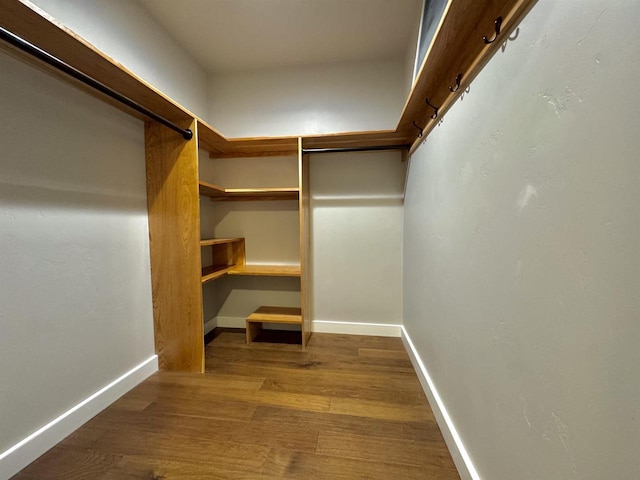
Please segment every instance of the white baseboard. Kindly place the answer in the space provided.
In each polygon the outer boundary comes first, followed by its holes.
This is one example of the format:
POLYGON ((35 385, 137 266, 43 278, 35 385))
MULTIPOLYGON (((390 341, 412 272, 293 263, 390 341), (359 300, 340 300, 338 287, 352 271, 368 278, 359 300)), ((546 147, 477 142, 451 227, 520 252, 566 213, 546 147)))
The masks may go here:
POLYGON ((396 337, 400 337, 402 325, 397 324, 385 324, 363 323, 339 321, 312 320, 312 332, 327 333, 346 334, 396 337))
POLYGON ((158 370, 158 355, 154 355, 101 389, 4 452, 0 453, 0 480, 6 480, 17 473, 112 403, 152 374, 158 370))
POLYGON ((403 325, 401 337, 406 350, 410 358, 433 412, 453 459, 459 474, 462 480, 481 480, 463 444, 440 396, 425 366, 407 332, 403 325))
MULTIPOLYGON (((401 325, 397 324, 385 324, 363 323, 340 321, 312 320, 312 332, 377 336, 396 337, 401 337, 401 325)), ((207 332, 206 325, 210 325, 215 323, 215 326, 225 328, 245 328, 246 324, 246 317, 217 316, 205 323, 205 332, 207 332)), ((299 330, 299 326, 293 325, 279 324, 275 325, 265 324, 264 329, 274 328, 280 330, 299 330)))
POLYGON ((218 325, 217 321, 217 317, 214 317, 208 321, 204 324, 203 331, 204 329, 204 335, 208 334, 210 332, 215 329, 218 325))

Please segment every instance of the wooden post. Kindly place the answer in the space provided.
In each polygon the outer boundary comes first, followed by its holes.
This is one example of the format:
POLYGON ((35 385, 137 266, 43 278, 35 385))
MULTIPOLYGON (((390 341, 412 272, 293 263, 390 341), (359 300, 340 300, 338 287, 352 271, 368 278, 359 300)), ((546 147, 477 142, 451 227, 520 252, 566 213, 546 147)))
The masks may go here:
POLYGON ((187 141, 174 132, 155 122, 146 122, 145 130, 146 164, 152 286, 156 353, 159 357, 160 368, 164 370, 199 372, 204 372, 204 342, 202 312, 201 266, 198 173, 197 125, 195 120, 177 122, 182 128, 190 128, 194 133, 194 139, 187 141))
POLYGON ((311 306, 310 269, 310 202, 309 183, 310 179, 309 172, 309 159, 307 155, 303 155, 302 150, 302 138, 298 138, 298 145, 299 200, 299 221, 300 235, 301 297, 302 333, 302 348, 305 349, 312 332, 311 306))

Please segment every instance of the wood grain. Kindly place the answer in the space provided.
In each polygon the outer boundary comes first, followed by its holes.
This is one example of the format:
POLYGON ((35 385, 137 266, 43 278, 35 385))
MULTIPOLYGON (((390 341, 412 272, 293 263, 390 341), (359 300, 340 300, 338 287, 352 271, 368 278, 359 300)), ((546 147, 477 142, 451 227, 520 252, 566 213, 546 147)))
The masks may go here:
POLYGON ((293 265, 238 265, 228 271, 228 275, 253 276, 279 276, 296 277, 300 276, 300 267, 293 265))
POLYGON ((231 269, 238 267, 243 267, 246 261, 245 244, 244 238, 223 238, 219 239, 205 239, 200 242, 201 247, 211 247, 211 263, 202 267, 202 272, 201 281, 203 284, 221 277, 227 274, 231 269))
POLYGON ((304 350, 309 341, 312 334, 311 293, 311 261, 310 252, 311 248, 310 237, 311 220, 310 195, 310 168, 308 155, 303 155, 303 140, 299 137, 298 144, 298 153, 299 197, 299 229, 301 276, 300 293, 302 324, 302 349, 304 350))
MULTIPOLYGON (((198 192, 198 152, 196 139, 186 141, 169 129, 154 122, 146 122, 145 127, 145 139, 150 246, 155 343, 161 369, 199 372, 203 371, 204 353, 202 309, 199 197, 198 192)), ((196 130, 196 122, 180 122, 181 127, 196 130)))
POLYGON ((201 479, 272 480, 281 478, 343 480, 435 479, 448 480, 459 479, 441 434, 421 391, 415 372, 397 372, 392 364, 401 360, 402 342, 396 338, 314 334, 304 352, 291 345, 263 344, 260 351, 244 345, 244 332, 224 330, 206 347, 208 370, 205 374, 160 371, 143 382, 17 475, 16 480, 54 479, 201 479), (313 356, 323 359, 310 368, 303 365, 313 356), (374 357, 359 354, 361 349, 376 350, 374 357), (379 391, 377 399, 368 398, 373 391, 379 391), (393 353, 390 359, 380 352, 386 350, 393 353), (282 381, 287 389, 274 389, 282 381), (251 361, 253 354, 257 356, 258 367, 251 361))
POLYGON ((200 195, 208 196, 214 201, 266 201, 297 200, 299 195, 299 189, 296 187, 274 188, 223 188, 213 184, 203 181, 199 181, 199 189, 200 195))
POLYGON ((285 307, 265 306, 261 306, 248 316, 247 320, 251 322, 281 323, 298 324, 302 323, 301 316, 301 309, 297 307, 285 307))

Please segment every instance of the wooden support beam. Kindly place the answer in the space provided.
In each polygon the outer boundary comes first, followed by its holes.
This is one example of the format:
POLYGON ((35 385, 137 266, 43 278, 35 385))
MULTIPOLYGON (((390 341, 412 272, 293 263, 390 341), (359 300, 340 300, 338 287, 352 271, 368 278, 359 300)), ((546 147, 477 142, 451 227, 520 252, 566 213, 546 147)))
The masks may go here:
MULTIPOLYGON (((155 122, 146 122, 145 127, 145 137, 152 287, 155 333, 155 344, 161 370, 204 372, 204 338, 202 314, 201 259, 198 177, 198 152, 196 139, 186 141, 174 132, 155 122)), ((197 129, 196 120, 180 122, 184 128, 197 129)))

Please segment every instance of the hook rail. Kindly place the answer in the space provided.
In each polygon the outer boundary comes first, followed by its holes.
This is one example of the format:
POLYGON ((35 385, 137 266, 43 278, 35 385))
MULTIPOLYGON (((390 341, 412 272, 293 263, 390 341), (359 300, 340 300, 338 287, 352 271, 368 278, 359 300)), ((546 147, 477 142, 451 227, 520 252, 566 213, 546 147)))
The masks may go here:
POLYGON ((193 132, 189 129, 185 129, 181 128, 165 118, 157 114, 82 72, 61 60, 0 26, 0 38, 15 47, 35 57, 53 67, 67 74, 83 83, 154 120, 181 134, 185 140, 191 140, 193 137, 193 132))

